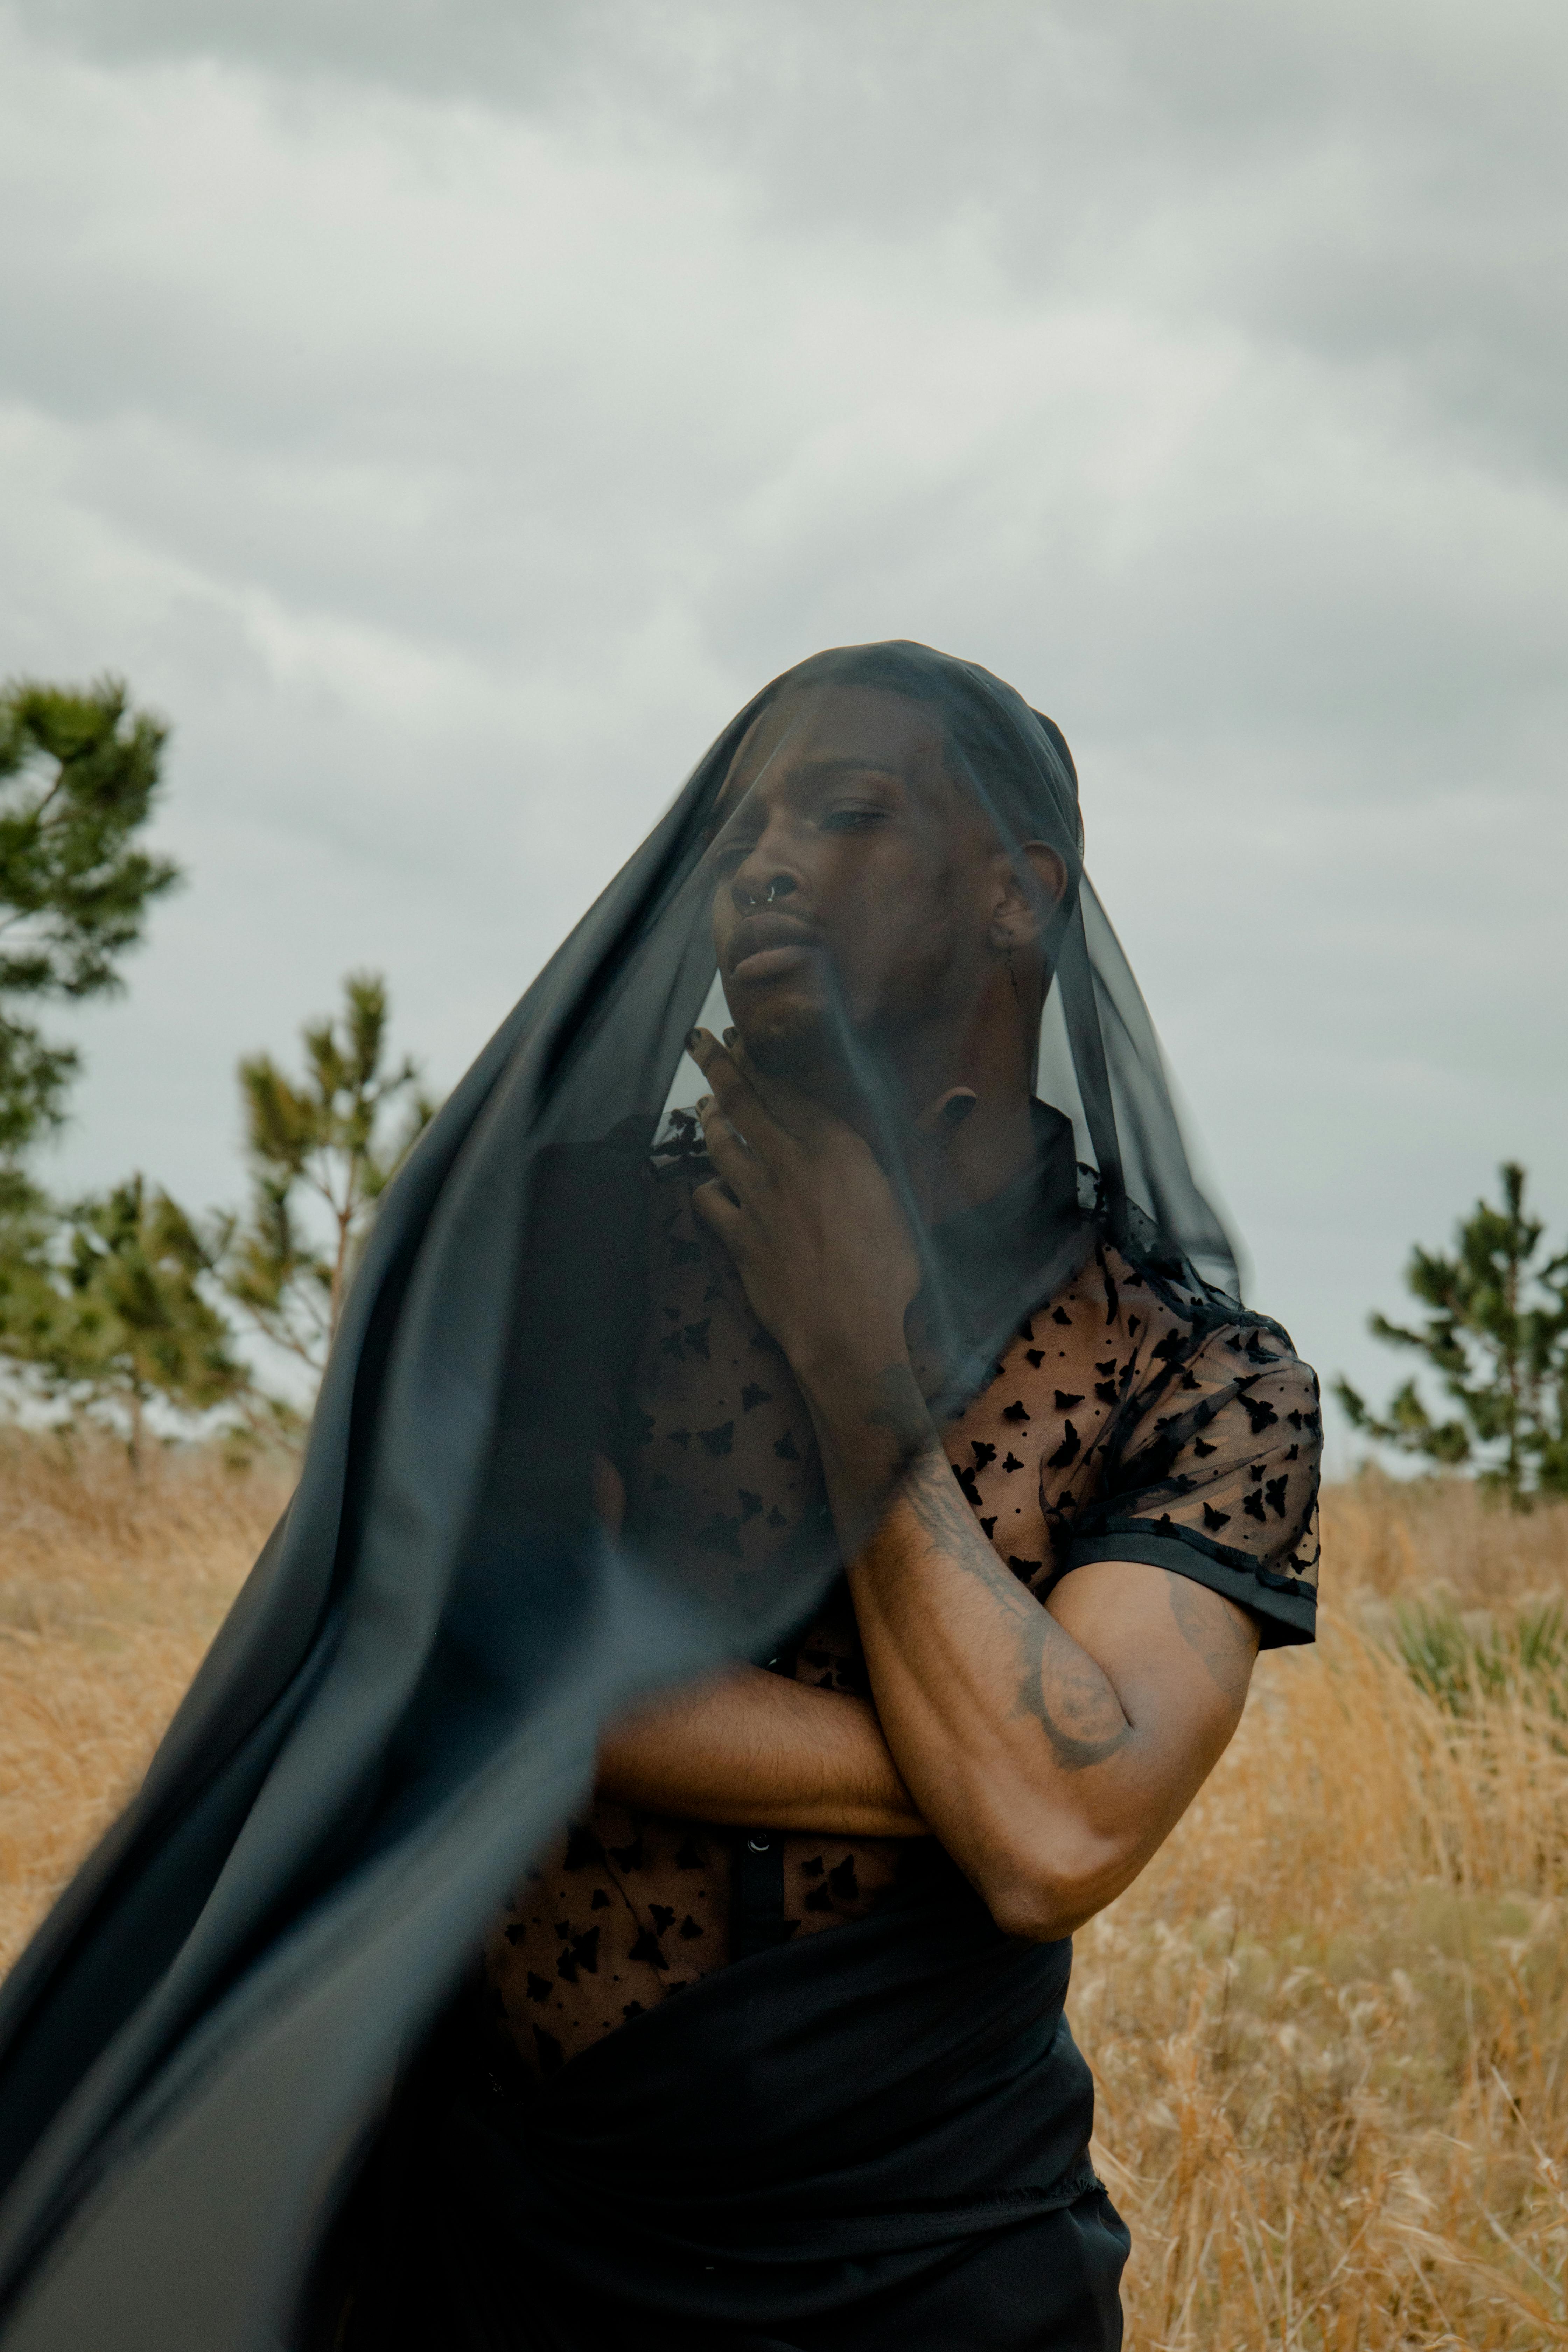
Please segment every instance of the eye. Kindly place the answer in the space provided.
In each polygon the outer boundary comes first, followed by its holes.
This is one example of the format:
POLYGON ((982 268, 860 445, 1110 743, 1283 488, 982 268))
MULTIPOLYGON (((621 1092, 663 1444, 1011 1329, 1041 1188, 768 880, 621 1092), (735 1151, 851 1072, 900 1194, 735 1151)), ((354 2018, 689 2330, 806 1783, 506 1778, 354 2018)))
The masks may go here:
POLYGON ((848 803, 836 807, 825 813, 819 821, 820 829, 826 832, 840 833, 864 830, 885 821, 888 812, 875 805, 848 803))
POLYGON ((716 873, 724 876, 733 874, 756 847, 756 838, 736 834, 725 834, 710 846, 708 856, 710 865, 716 873))

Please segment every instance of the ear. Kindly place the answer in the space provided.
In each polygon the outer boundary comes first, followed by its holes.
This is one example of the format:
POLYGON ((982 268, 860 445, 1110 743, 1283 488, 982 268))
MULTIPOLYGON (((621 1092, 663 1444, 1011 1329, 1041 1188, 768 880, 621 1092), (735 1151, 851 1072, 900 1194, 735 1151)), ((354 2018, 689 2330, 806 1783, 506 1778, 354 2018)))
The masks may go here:
POLYGON ((1019 949, 1037 939, 1048 917, 1068 890, 1067 865, 1058 851, 1043 842, 1034 841, 1021 845, 1016 850, 997 852, 992 862, 993 894, 990 917, 990 942, 999 951, 1019 949))

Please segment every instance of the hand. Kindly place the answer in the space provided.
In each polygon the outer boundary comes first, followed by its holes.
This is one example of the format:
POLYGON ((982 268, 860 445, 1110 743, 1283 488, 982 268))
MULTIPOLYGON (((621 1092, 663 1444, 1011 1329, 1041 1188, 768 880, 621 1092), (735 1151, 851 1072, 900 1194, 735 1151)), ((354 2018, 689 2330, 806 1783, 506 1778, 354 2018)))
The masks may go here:
POLYGON ((697 1189, 693 1207, 731 1251, 753 1310, 783 1348, 805 1388, 817 1370, 860 1365, 874 1374, 908 1358, 903 1318, 921 1283, 920 1263, 903 1213, 870 1148, 847 1122, 792 1087, 763 1083, 744 1065, 742 1054, 699 1029, 689 1046, 713 1091, 698 1105, 708 1150, 720 1179, 697 1189))

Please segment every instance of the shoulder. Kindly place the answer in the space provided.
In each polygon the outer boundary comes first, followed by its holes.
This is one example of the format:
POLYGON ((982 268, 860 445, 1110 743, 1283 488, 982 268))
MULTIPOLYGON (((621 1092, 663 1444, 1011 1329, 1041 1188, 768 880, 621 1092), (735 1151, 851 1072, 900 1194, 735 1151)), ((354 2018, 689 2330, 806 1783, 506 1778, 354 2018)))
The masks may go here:
POLYGON ((1265 1643, 1311 1638, 1318 1565, 1317 1513, 1322 1426, 1318 1381, 1279 1323, 1205 1284, 1190 1270, 1101 1242, 1074 1288, 1068 1321, 1097 1307, 1101 1318, 1090 1369, 1105 1381, 1093 1393, 1113 1399, 1094 1433, 1095 1475, 1078 1488, 1060 1549, 1064 1569, 1100 1558, 1139 1557, 1204 1582, 1244 1603, 1259 1618, 1265 1643))
POLYGON ((991 1515, 992 1448, 1005 1433, 1013 1446, 998 1467, 1017 1467, 1027 1445, 1037 1466, 1044 1572, 1030 1580, 1041 1593, 1072 1569, 1093 1559, 1144 1559, 1215 1589, 1256 1612, 1265 1643, 1310 1640, 1317 1594, 1317 1501, 1323 1420, 1317 1380, 1279 1323, 1204 1283, 1190 1269, 1098 1237, 1078 1274, 1028 1317, 986 1392, 955 1433, 973 1450, 979 1496, 991 1515))

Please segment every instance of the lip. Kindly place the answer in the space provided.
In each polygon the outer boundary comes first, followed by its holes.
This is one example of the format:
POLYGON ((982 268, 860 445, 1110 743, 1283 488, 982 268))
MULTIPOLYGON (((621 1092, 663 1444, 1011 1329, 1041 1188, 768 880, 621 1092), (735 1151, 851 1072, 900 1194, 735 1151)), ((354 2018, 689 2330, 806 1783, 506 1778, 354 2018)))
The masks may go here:
POLYGON ((731 965, 730 978, 733 981, 750 983, 763 981, 793 971, 810 960, 816 950, 812 943, 803 941, 757 950, 731 965))
POLYGON ((777 913, 758 913, 743 919, 731 938, 726 961, 729 979, 747 983, 764 981, 798 968, 819 950, 820 943, 813 928, 797 918, 777 913))

